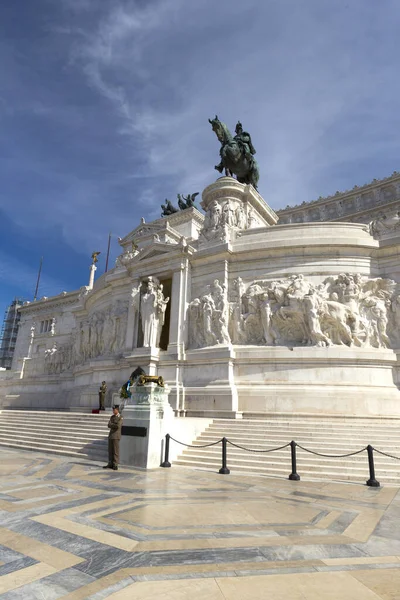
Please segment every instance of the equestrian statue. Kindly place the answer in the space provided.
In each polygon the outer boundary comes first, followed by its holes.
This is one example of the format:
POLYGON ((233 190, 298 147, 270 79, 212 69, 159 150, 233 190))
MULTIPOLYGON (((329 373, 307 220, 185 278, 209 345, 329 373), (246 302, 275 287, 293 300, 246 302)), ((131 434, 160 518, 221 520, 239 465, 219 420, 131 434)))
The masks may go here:
POLYGON ((221 158, 221 162, 214 168, 221 173, 224 169, 227 176, 231 176, 236 175, 239 182, 252 185, 256 190, 258 185, 259 175, 258 164, 254 157, 256 151, 252 143, 250 133, 243 131, 242 123, 238 122, 235 129, 235 136, 233 136, 226 125, 216 117, 209 121, 221 144, 220 154, 221 158))

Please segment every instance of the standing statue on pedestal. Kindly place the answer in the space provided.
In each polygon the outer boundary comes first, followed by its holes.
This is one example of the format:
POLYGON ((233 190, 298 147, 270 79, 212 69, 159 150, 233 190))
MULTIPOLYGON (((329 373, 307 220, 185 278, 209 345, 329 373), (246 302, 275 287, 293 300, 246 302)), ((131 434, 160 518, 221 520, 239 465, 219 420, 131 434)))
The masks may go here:
POLYGON ((99 410, 104 412, 105 408, 105 401, 107 390, 107 388, 106 381, 102 381, 101 385, 99 389, 99 410))
POLYGON ((170 298, 164 298, 162 285, 158 285, 153 277, 148 277, 147 291, 143 294, 140 307, 143 332, 143 347, 158 347, 160 340, 162 327, 164 323, 166 307, 170 298))
POLYGON ((216 118, 209 121, 221 144, 220 154, 221 158, 221 162, 214 168, 221 173, 224 169, 227 176, 231 176, 236 175, 239 182, 252 185, 256 190, 258 184, 259 176, 259 172, 257 163, 254 157, 256 151, 252 143, 250 134, 244 131, 241 122, 237 123, 235 131, 236 135, 233 137, 226 125, 219 120, 217 115, 216 118))

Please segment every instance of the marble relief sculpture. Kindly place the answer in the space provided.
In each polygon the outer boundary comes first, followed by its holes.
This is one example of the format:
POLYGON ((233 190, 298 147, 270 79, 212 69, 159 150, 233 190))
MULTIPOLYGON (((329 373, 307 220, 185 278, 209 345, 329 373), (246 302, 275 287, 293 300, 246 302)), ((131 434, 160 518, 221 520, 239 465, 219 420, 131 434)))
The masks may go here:
POLYGON ((163 292, 163 287, 154 277, 148 277, 147 288, 140 301, 140 312, 143 334, 143 347, 159 347, 162 329, 165 321, 165 311, 170 298, 165 298, 163 292))
POLYGON ((119 269, 123 268, 139 254, 139 250, 137 246, 133 241, 132 244, 131 250, 125 250, 122 254, 118 256, 115 263, 115 267, 119 269))
POLYGON ((228 327, 229 308, 228 306, 226 289, 220 284, 217 278, 212 284, 208 286, 205 294, 199 298, 197 298, 189 305, 189 319, 192 326, 190 330, 190 344, 192 348, 230 343, 230 337, 228 327))
POLYGON ((245 210, 242 203, 236 202, 231 200, 227 200, 222 205, 215 201, 211 203, 207 210, 200 237, 210 241, 215 239, 225 242, 229 239, 229 230, 242 230, 247 228, 247 219, 245 210))
POLYGON ((49 374, 55 374, 68 371, 78 364, 83 364, 88 360, 101 357, 112 356, 122 351, 124 347, 127 320, 128 302, 118 299, 114 304, 102 310, 97 310, 81 321, 73 332, 68 343, 61 345, 54 343, 52 348, 45 350, 44 371, 49 374))
POLYGON ((369 230, 371 234, 375 237, 381 237, 385 235, 400 231, 400 213, 396 212, 395 214, 388 215, 384 215, 380 218, 377 219, 370 222, 369 226, 369 230))
POLYGON ((393 331, 393 340, 398 334, 400 319, 400 301, 398 295, 393 297, 395 284, 392 280, 379 278, 373 279, 347 273, 325 279, 322 283, 316 284, 308 280, 301 274, 274 281, 261 280, 252 282, 246 287, 240 277, 232 283, 229 303, 225 288, 217 280, 208 287, 204 295, 194 299, 189 305, 190 338, 189 342, 192 349, 219 344, 270 345, 303 345, 327 347, 334 345, 383 348, 391 347, 388 330, 393 331), (389 327, 389 318, 394 323, 395 327, 389 327))

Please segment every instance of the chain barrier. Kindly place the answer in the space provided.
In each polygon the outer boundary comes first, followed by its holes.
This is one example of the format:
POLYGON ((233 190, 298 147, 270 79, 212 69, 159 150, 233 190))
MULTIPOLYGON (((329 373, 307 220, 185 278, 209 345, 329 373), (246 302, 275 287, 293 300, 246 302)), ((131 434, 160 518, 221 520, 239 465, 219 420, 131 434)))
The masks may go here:
POLYGON ((204 445, 192 445, 180 442, 171 436, 169 436, 169 439, 172 440, 177 443, 184 446, 194 448, 205 448, 216 445, 222 442, 222 438, 216 442, 204 445))
POLYGON ((194 445, 183 443, 167 434, 165 437, 164 461, 160 467, 171 467, 169 460, 169 445, 171 440, 180 445, 191 448, 208 448, 222 443, 222 467, 219 471, 220 474, 229 474, 230 470, 227 466, 227 445, 229 444, 233 447, 240 449, 247 452, 260 453, 269 453, 291 447, 291 462, 292 470, 288 478, 294 481, 300 481, 300 476, 297 472, 297 464, 296 449, 299 448, 307 453, 326 458, 345 458, 357 455, 367 451, 368 456, 369 474, 369 478, 366 483, 367 486, 374 487, 380 487, 380 483, 376 479, 375 474, 374 457, 373 455, 374 451, 381 455, 400 461, 400 457, 395 456, 376 449, 369 445, 357 451, 341 455, 320 453, 304 447, 293 440, 289 443, 279 447, 259 450, 245 447, 235 443, 224 437, 214 442, 203 445, 194 445))
POLYGON ((251 452, 260 453, 267 453, 279 450, 286 448, 291 445, 289 443, 283 446, 275 448, 263 450, 249 449, 234 443, 227 439, 227 443, 231 444, 230 445, 243 450, 251 452))
POLYGON ((367 450, 367 446, 362 449, 358 451, 347 454, 342 455, 338 455, 324 454, 313 451, 304 447, 297 443, 296 442, 296 446, 301 449, 309 453, 319 456, 329 458, 343 458, 353 456, 361 453, 367 450))
POLYGON ((386 453, 375 448, 373 448, 374 452, 378 452, 377 453, 388 457, 393 459, 400 460, 400 457, 399 457, 386 453))

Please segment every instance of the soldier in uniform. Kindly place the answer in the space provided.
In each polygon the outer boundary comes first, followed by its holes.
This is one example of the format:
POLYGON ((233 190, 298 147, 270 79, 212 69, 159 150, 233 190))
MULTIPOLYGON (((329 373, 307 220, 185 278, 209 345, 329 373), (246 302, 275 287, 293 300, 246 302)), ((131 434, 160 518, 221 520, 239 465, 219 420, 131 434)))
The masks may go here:
POLYGON ((121 436, 121 431, 123 419, 119 412, 119 405, 114 405, 113 410, 113 414, 110 418, 108 425, 108 427, 110 430, 108 440, 108 454, 109 456, 107 465, 103 467, 104 469, 109 468, 114 470, 118 470, 119 454, 119 447, 121 436))
POLYGON ((104 411, 105 409, 105 398, 107 390, 107 386, 105 381, 103 381, 99 389, 99 409, 100 411, 104 411))

